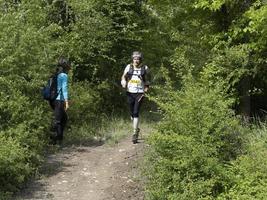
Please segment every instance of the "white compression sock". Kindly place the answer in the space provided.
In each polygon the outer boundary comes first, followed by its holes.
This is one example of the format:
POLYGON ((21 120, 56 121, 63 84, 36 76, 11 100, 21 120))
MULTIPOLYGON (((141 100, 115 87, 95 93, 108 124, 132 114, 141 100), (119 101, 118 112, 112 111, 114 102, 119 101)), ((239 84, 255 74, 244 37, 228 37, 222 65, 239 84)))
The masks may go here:
POLYGON ((133 118, 133 129, 136 131, 138 128, 139 122, 139 118, 133 118))

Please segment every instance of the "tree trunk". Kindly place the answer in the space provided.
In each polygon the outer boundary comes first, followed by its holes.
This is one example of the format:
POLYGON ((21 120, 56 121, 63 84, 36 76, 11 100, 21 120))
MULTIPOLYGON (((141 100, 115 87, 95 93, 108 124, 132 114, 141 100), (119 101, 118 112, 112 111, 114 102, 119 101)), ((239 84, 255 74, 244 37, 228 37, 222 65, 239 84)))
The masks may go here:
POLYGON ((249 94, 249 93, 251 82, 249 77, 246 77, 242 79, 240 83, 240 102, 239 109, 240 113, 245 120, 245 121, 249 121, 249 119, 251 115, 251 98, 249 94))

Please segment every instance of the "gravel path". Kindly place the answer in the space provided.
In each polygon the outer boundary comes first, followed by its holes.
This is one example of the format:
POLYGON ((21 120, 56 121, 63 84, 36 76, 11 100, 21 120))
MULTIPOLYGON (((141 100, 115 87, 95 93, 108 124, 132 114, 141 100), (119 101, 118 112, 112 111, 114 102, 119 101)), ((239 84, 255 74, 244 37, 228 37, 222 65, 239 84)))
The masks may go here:
POLYGON ((48 157, 44 167, 45 175, 43 178, 32 183, 20 194, 14 199, 19 200, 90 200, 139 200, 144 199, 144 194, 141 181, 140 183, 140 168, 143 152, 145 145, 143 141, 137 144, 133 145, 128 137, 117 144, 112 146, 106 144, 92 147, 68 147, 64 148, 57 153, 48 157))

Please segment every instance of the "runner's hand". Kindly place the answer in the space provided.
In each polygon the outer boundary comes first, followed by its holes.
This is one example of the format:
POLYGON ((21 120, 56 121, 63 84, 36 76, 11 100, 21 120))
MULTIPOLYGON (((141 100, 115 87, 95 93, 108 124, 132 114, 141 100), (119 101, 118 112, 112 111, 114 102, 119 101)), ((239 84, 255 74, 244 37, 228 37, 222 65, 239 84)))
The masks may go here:
POLYGON ((123 78, 121 81, 121 84, 124 89, 125 87, 126 89, 126 82, 123 78))
POLYGON ((148 87, 146 85, 144 88, 144 92, 147 93, 148 91, 148 87))

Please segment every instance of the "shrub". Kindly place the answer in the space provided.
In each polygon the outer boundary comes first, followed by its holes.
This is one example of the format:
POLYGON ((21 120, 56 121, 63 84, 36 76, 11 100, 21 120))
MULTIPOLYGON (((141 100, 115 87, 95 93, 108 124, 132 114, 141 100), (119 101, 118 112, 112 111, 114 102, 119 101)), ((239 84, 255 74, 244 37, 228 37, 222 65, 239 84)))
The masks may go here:
POLYGON ((71 131, 67 134, 68 140, 72 141, 81 142, 87 142, 93 139, 93 136, 102 137, 100 130, 105 125, 106 121, 105 106, 106 104, 103 100, 101 92, 98 87, 102 87, 100 86, 96 87, 91 84, 87 82, 79 82, 75 83, 72 83, 70 90, 70 94, 71 100, 70 98, 69 120, 69 126, 71 131))
POLYGON ((207 88, 204 84, 198 83, 191 80, 186 80, 188 81, 181 91, 176 91, 168 92, 168 101, 165 97, 163 102, 157 100, 164 112, 164 117, 158 128, 157 132, 150 137, 151 151, 148 158, 150 168, 148 176, 148 199, 214 199, 225 190, 224 186, 231 181, 226 169, 225 164, 234 159, 241 153, 242 147, 241 127, 238 120, 234 117, 234 113, 229 108, 232 101, 224 97, 225 93, 221 92, 220 87, 207 88))
POLYGON ((229 166, 228 170, 232 180, 231 184, 227 186, 227 190, 218 197, 219 200, 226 199, 231 199, 236 200, 238 199, 251 200, 255 199, 260 200, 266 199, 267 187, 267 177, 266 173, 267 167, 267 160, 266 156, 267 150, 266 144, 267 140, 266 133, 266 125, 251 129, 249 133, 249 139, 247 145, 246 151, 234 161, 229 166))
MULTIPOLYGON (((0 113, 1 115, 0 120, 1 124, 0 139, 0 187, 1 191, 12 192, 16 191, 29 177, 35 173, 36 169, 40 164, 42 160, 42 155, 45 143, 45 137, 44 132, 46 125, 44 110, 43 113, 41 104, 37 104, 38 100, 30 98, 25 91, 24 88, 30 88, 27 81, 17 78, 14 83, 14 76, 9 76, 11 77, 0 78, 1 91, 0 92, 0 113)), ((35 86, 35 91, 39 91, 38 90, 35 86)))
POLYGON ((16 139, 9 137, 3 137, 0 133, 0 191, 9 191, 13 192, 17 190, 20 185, 25 182, 26 179, 32 174, 33 170, 33 168, 29 161, 31 156, 29 150, 21 145, 16 139))

